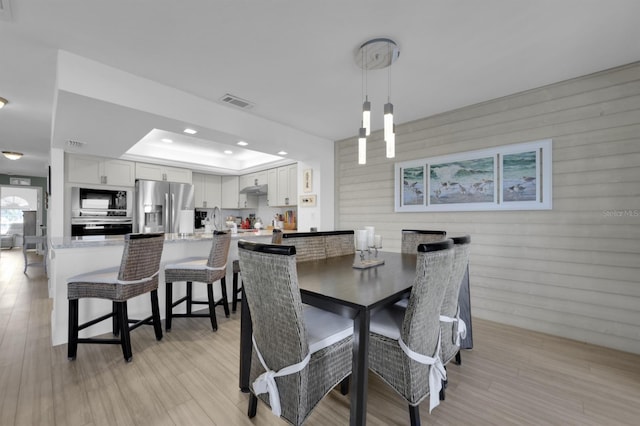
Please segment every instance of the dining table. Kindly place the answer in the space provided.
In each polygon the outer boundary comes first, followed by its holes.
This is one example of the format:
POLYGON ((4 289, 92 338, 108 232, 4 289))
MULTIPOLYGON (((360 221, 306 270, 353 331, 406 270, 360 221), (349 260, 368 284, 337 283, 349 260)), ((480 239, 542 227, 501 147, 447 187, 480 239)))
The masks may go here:
MULTIPOLYGON (((377 258, 384 260, 384 264, 364 269, 353 267, 357 255, 336 256, 314 261, 301 262, 297 264, 298 282, 303 303, 318 307, 353 319, 354 332, 352 374, 350 380, 350 425, 366 425, 368 369, 369 327, 371 315, 377 311, 409 295, 414 281, 416 268, 416 254, 406 254, 386 252, 378 252, 377 258)), ((249 309, 243 294, 241 313, 240 366, 240 387, 243 392, 249 392, 249 373, 251 362, 251 335, 252 329, 249 309)))

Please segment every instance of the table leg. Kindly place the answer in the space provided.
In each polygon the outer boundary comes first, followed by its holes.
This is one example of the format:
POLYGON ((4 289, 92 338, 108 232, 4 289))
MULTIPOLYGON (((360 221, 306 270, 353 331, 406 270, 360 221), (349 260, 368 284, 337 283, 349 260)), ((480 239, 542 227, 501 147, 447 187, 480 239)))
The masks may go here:
POLYGON ((252 327, 251 316, 244 292, 242 288, 241 313, 241 324, 240 347, 239 386, 242 392, 247 393, 249 392, 250 369, 251 365, 252 343, 251 337, 252 335, 252 327))
POLYGON ((368 355, 369 337, 370 315, 369 310, 362 310, 354 317, 354 330, 352 374, 351 385, 350 425, 366 425, 367 401, 368 373, 368 355))

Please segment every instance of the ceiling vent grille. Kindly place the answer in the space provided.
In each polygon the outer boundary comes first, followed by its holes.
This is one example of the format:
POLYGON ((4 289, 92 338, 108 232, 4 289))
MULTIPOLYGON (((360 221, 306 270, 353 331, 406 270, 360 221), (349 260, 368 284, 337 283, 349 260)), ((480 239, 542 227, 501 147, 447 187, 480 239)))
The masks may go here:
POLYGON ((86 143, 74 140, 68 140, 66 144, 68 148, 75 149, 79 149, 83 148, 86 143))
POLYGON ((227 93, 222 97, 220 99, 221 102, 231 105, 237 108, 244 109, 249 109, 253 108, 254 104, 248 101, 227 93))
POLYGON ((0 20, 3 20, 8 21, 12 20, 11 7, 10 0, 0 0, 0 20))

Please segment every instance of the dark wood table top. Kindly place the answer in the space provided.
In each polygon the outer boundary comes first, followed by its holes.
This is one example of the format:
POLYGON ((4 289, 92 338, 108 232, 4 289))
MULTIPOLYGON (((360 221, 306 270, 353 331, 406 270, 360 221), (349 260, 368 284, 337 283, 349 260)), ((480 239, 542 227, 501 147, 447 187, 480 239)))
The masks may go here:
POLYGON ((385 260, 385 264, 365 269, 353 268, 354 255, 334 257, 316 261, 302 262, 297 265, 298 280, 303 300, 308 297, 317 297, 356 309, 372 309, 386 305, 408 293, 414 282, 416 267, 416 255, 386 252, 378 252, 378 258, 385 260))

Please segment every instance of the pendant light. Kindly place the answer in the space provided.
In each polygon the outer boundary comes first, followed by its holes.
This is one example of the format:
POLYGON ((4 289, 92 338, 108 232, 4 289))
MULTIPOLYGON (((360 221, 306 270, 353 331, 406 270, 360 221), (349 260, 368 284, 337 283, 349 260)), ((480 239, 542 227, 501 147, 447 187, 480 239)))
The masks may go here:
POLYGON ((390 68, 393 63, 398 59, 400 51, 397 45, 393 40, 386 38, 376 38, 367 41, 360 46, 355 57, 357 65, 361 67, 362 71, 362 97, 363 99, 361 128, 359 129, 358 140, 358 164, 366 164, 366 137, 371 134, 371 103, 368 98, 368 70, 372 70, 388 68, 388 92, 387 103, 383 106, 384 118, 384 140, 386 144, 386 158, 395 158, 395 133, 393 113, 393 105, 390 100, 391 79, 390 68))
POLYGON ((362 164, 360 165, 366 164, 366 130, 363 126, 359 129, 358 150, 358 164, 362 164))

